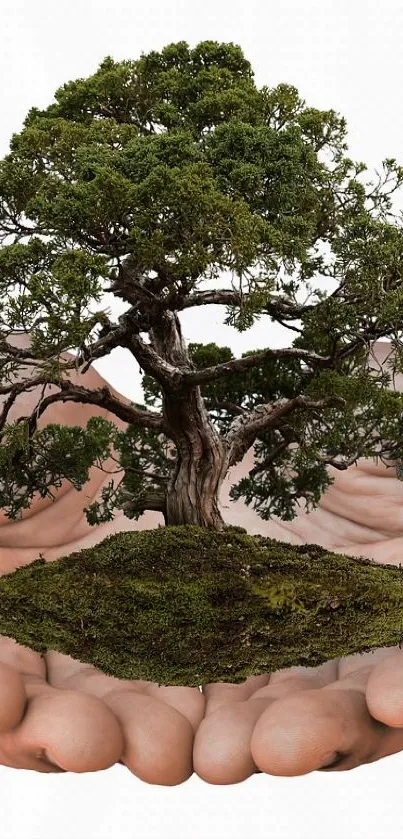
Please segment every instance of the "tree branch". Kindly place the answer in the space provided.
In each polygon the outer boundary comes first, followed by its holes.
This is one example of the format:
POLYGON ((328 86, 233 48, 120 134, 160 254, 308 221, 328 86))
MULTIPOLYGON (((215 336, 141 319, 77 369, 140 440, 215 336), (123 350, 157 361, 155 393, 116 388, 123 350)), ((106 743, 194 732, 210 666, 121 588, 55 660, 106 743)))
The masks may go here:
MULTIPOLYGON (((290 445, 290 441, 287 440, 278 445, 264 460, 256 465, 249 473, 248 477, 254 477, 273 463, 279 453, 290 445)), ((356 453, 347 459, 342 461, 338 461, 326 455, 316 454, 316 460, 318 461, 332 466, 340 471, 345 471, 358 460, 360 454, 356 453)), ((302 446, 301 448, 306 448, 302 446)))
POLYGON ((280 443, 273 449, 270 452, 264 460, 256 465, 253 469, 248 472, 248 477, 253 477, 261 471, 271 465, 273 462, 281 452, 288 448, 292 441, 293 440, 287 439, 283 439, 281 443, 280 443))
POLYGON ((130 255, 120 262, 116 273, 112 281, 108 291, 132 304, 133 307, 139 308, 142 303, 152 307, 158 306, 162 303, 157 296, 152 292, 150 286, 152 286, 154 281, 145 275, 144 272, 138 270, 130 255))
MULTIPOLYGON (((212 304, 232 306, 240 306, 242 301, 242 297, 239 291, 225 289, 219 290, 207 290, 194 293, 186 297, 182 297, 178 292, 174 300, 169 302, 178 311, 196 306, 212 304)), ((286 297, 275 297, 267 302, 262 310, 262 312, 271 316, 281 315, 283 319, 288 319, 292 320, 300 318, 301 314, 317 307, 314 305, 293 305, 286 297)))
MULTIPOLYGON (((130 466, 125 468, 125 472, 131 472, 142 476, 162 485, 162 486, 166 487, 169 481, 169 478, 158 473, 148 472, 143 469, 130 466)), ((105 470, 102 465, 98 467, 106 474, 116 474, 122 472, 122 467, 117 459, 111 454, 111 457, 117 464, 120 468, 113 471, 109 470, 105 470)))
MULTIPOLYGON (((92 390, 76 385, 69 381, 52 382, 60 388, 60 392, 48 396, 40 401, 30 419, 29 425, 31 434, 36 430, 38 419, 50 404, 60 401, 71 401, 97 405, 110 411, 125 422, 135 424, 167 434, 168 430, 162 415, 125 404, 114 397, 108 387, 92 390)), ((7 419, 8 412, 18 395, 35 386, 42 384, 50 384, 49 378, 44 378, 43 375, 36 378, 5 387, 0 388, 0 393, 11 393, 5 404, 0 419, 0 432, 7 419)), ((26 418, 19 418, 18 422, 26 418)))
POLYGON ((145 495, 137 497, 135 496, 131 497, 120 509, 124 510, 131 510, 135 512, 143 512, 150 510, 161 512, 165 515, 166 507, 166 496, 165 492, 157 490, 152 490, 145 495))
MULTIPOLYGON (((110 324, 106 327, 107 333, 103 335, 89 347, 80 348, 75 359, 63 364, 63 370, 75 369, 84 375, 94 361, 107 355, 117 346, 129 349, 145 372, 154 377, 160 384, 172 389, 177 389, 182 380, 183 373, 178 367, 171 365, 157 354, 150 345, 145 343, 138 334, 141 328, 138 317, 137 307, 133 306, 118 318, 119 325, 110 324)), ((13 347, 4 338, 0 339, 0 355, 6 354, 15 360, 31 364, 33 359, 39 363, 55 356, 54 352, 45 358, 36 356, 30 348, 25 349, 13 347)), ((39 381, 35 380, 32 384, 43 383, 43 378, 39 381)), ((0 388, 0 393, 8 392, 0 388)))
MULTIPOLYGON (((80 371, 83 375, 88 370, 94 360, 109 354, 112 350, 118 346, 122 346, 121 340, 126 330, 123 325, 118 326, 113 324, 109 324, 108 333, 92 344, 90 350, 85 352, 81 349, 75 359, 69 362, 66 361, 63 366, 65 370, 77 368, 81 360, 81 366, 80 371)), ((28 364, 34 360, 40 363, 56 356, 53 350, 50 355, 44 357, 36 356, 31 348, 20 348, 12 346, 4 337, 0 339, 0 354, 28 364)), ((27 330, 25 329, 20 334, 27 334, 27 330)), ((18 334, 18 330, 14 330, 12 334, 18 334)), ((40 320, 45 321, 46 317, 40 320)), ((38 325, 38 320, 35 325, 38 325)))
POLYGON ((290 348, 272 349, 270 348, 243 358, 239 358, 197 371, 183 372, 182 375, 183 385, 187 387, 198 385, 224 377, 233 372, 242 372, 259 365, 268 358, 295 358, 314 363, 319 366, 324 367, 331 361, 331 356, 322 356, 308 350, 296 348, 290 348))
MULTIPOLYGON (((248 409, 242 407, 230 401, 226 400, 212 400, 214 399, 208 401, 208 410, 224 410, 238 415, 242 415, 246 413, 250 414, 249 413, 248 409)), ((206 398, 204 402, 207 402, 206 398)))
POLYGON ((298 408, 307 409, 315 409, 346 404, 342 397, 328 397, 318 401, 311 400, 307 397, 301 395, 290 399, 281 399, 274 403, 259 405, 245 415, 238 416, 232 423, 230 429, 225 437, 227 448, 228 468, 237 463, 245 454, 253 444, 259 433, 271 427, 276 427, 283 417, 293 412, 298 408))
POLYGON ((129 328, 126 332, 125 342, 122 345, 128 348, 132 353, 138 362, 141 368, 149 375, 153 376, 165 389, 176 390, 180 389, 184 375, 183 371, 178 367, 172 365, 164 359, 148 344, 143 341, 139 335, 132 333, 129 328))

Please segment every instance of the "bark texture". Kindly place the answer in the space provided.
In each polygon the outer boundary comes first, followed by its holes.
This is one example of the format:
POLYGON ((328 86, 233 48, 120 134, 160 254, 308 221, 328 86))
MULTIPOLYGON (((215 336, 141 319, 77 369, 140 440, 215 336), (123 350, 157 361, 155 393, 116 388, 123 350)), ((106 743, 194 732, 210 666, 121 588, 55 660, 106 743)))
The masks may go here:
MULTIPOLYGON (((167 488, 164 516, 166 525, 197 525, 222 531, 226 526, 219 510, 218 497, 220 486, 228 470, 228 461, 225 444, 213 426, 203 400, 199 386, 190 387, 170 386, 165 382, 163 389, 163 416, 170 438, 175 442, 177 458, 175 470, 167 488)), ((155 323, 150 333, 152 346, 162 358, 184 371, 191 371, 193 367, 186 343, 183 338, 179 319, 174 312, 165 312, 161 317, 161 324, 155 323)))

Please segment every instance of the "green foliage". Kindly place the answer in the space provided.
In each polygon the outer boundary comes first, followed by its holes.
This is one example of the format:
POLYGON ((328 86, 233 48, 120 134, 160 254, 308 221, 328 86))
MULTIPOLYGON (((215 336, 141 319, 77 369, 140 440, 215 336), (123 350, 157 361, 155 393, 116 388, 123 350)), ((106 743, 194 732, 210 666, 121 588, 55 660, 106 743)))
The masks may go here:
MULTIPOLYGON (((147 475, 155 473, 161 478, 168 480, 172 473, 175 463, 175 457, 167 439, 164 435, 157 435, 150 429, 129 425, 125 432, 111 428, 111 435, 114 448, 119 454, 117 460, 119 467, 124 473, 117 488, 113 479, 101 492, 102 503, 95 502, 83 511, 87 513, 88 524, 97 524, 114 519, 113 510, 121 508, 124 502, 134 498, 138 503, 150 489, 158 489, 160 484, 147 475)), ((140 505, 139 509, 131 508, 124 513, 128 518, 137 520, 143 512, 140 505)))
POLYGON ((116 63, 107 58, 92 77, 67 84, 55 93, 56 102, 45 110, 31 109, 22 132, 12 138, 10 153, 0 166, 0 187, 5 225, 24 216, 32 229, 50 236, 55 251, 70 242, 90 253, 100 253, 112 259, 130 251, 140 272, 169 265, 171 280, 196 280, 208 272, 215 276, 224 268, 241 272, 254 265, 265 273, 278 269, 279 259, 309 261, 308 250, 321 225, 325 236, 324 209, 337 215, 331 183, 337 184, 341 171, 332 171, 318 160, 316 133, 334 134, 336 125, 343 135, 343 123, 331 112, 313 112, 295 101, 294 90, 283 85, 274 91, 256 89, 251 70, 239 47, 203 42, 192 51, 182 42, 134 61, 116 63), (284 115, 281 132, 269 116, 279 111, 284 115))
MULTIPOLYGON (((114 332, 117 340, 96 351, 98 359, 120 345, 117 324, 110 324, 106 311, 92 311, 91 304, 109 290, 131 304, 133 335, 151 331, 165 311, 182 311, 206 281, 216 281, 224 270, 232 274, 232 289, 239 289, 239 303, 227 306, 225 323, 243 332, 263 316, 297 331, 292 348, 322 355, 326 363, 289 356, 263 358, 247 370, 232 370, 199 386, 205 408, 215 429, 224 436, 237 416, 280 400, 302 397, 318 402, 332 396, 345 401, 312 409, 300 404, 255 435, 256 469, 231 490, 231 498, 243 497, 263 517, 293 518, 298 497, 314 507, 330 481, 325 464, 379 455, 386 448, 397 457, 403 445, 401 396, 386 391, 391 377, 385 373, 369 376, 365 366, 370 342, 381 336, 391 338, 397 371, 403 370, 403 243, 401 223, 392 213, 392 195, 403 183, 403 168, 388 157, 376 184, 361 181, 366 166, 347 157, 346 121, 334 111, 309 108, 292 85, 256 88, 252 68, 238 45, 204 41, 191 49, 184 40, 136 59, 117 62, 108 56, 90 78, 71 81, 56 91, 54 103, 44 109, 32 108, 0 166, 0 312, 3 338, 12 330, 30 332, 32 357, 41 361, 40 385, 63 382, 62 352, 76 347, 89 362, 98 337, 114 332), (133 271, 125 285, 120 277, 129 257, 133 271), (325 276, 338 286, 331 294, 320 287, 325 276)), ((114 510, 133 497, 138 503, 125 514, 137 518, 148 491, 169 484, 177 464, 175 445, 166 434, 131 423, 124 433, 99 418, 84 429, 51 425, 39 432, 33 417, 7 424, 3 415, 0 427, 0 505, 12 519, 30 504, 35 490, 44 496, 65 477, 79 490, 87 480, 89 468, 115 451, 122 478, 117 488, 113 479, 102 492, 102 502, 85 509, 91 525, 112 519, 114 510)), ((190 371, 235 361, 230 348, 189 343, 190 371)), ((146 403, 163 410, 167 392, 148 370, 142 378, 146 403)), ((0 344, 1 385, 12 382, 19 361, 0 344)))
POLYGON ((0 447, 0 505, 2 509, 10 507, 10 518, 16 518, 18 513, 24 508, 28 508, 36 491, 43 497, 54 497, 49 487, 60 487, 62 478, 67 478, 79 491, 88 479, 88 470, 95 462, 105 460, 110 453, 111 432, 117 428, 100 417, 93 417, 88 421, 86 431, 77 426, 65 427, 50 423, 44 428, 29 435, 29 421, 7 424, 3 433, 3 441, 0 447), (19 492, 24 487, 24 493, 19 492))
MULTIPOLYGON (((263 363, 244 372, 231 372, 224 378, 201 385, 201 392, 207 408, 218 430, 223 434, 228 431, 233 416, 230 410, 222 406, 229 402, 250 411, 257 405, 284 397, 291 398, 297 392, 303 391, 306 377, 301 370, 300 361, 289 359, 286 365, 277 359, 267 358, 263 363)), ((188 350, 195 369, 199 370, 232 360, 234 356, 229 347, 219 347, 215 343, 203 344, 189 342, 188 350)), ((159 383, 146 373, 142 378, 142 384, 146 404, 156 409, 162 409, 162 392, 159 383)), ((245 358, 258 352, 254 350, 243 353, 241 357, 245 358)))

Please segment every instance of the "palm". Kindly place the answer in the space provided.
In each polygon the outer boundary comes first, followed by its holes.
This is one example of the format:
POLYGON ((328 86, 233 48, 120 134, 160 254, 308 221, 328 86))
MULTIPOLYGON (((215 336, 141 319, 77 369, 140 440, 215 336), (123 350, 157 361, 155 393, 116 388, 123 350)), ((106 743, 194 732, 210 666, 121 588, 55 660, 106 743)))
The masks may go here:
MULTIPOLYGON (((254 677, 242 685, 211 684, 203 687, 207 700, 205 717, 196 735, 194 749, 194 766, 197 773, 211 783, 233 783, 243 780, 257 770, 276 775, 298 775, 318 769, 337 760, 336 768, 343 771, 403 750, 403 731, 395 728, 403 725, 403 651, 394 647, 334 660, 315 668, 292 668, 266 676, 254 677)), ((361 461, 358 466, 341 473, 331 469, 335 482, 324 495, 318 508, 309 514, 303 512, 291 522, 272 521, 263 525, 264 535, 296 543, 318 543, 333 551, 351 555, 371 557, 379 562, 397 564, 401 561, 403 542, 403 483, 397 479, 395 469, 370 461, 361 461)), ((250 524, 255 527, 258 522, 251 517, 250 524)), ((236 511, 230 515, 235 524, 236 511)), ((241 524, 247 525, 245 513, 241 524)))
MULTIPOLYGON (((205 700, 197 688, 177 687, 161 687, 145 682, 123 682, 109 677, 52 650, 44 657, 15 643, 12 639, 0 638, 0 661, 4 663, 2 685, 0 692, 0 764, 45 772, 67 770, 78 772, 104 769, 118 762, 125 763, 132 772, 147 782, 168 785, 184 782, 192 773, 192 748, 194 734, 203 716, 205 700)), ((82 509, 100 493, 109 476, 93 466, 88 483, 79 493, 65 479, 55 493, 55 499, 35 497, 19 521, 12 521, 0 513, 1 573, 8 573, 42 555, 49 561, 97 543, 113 532, 138 528, 139 524, 119 514, 113 521, 95 528, 88 525, 82 509)), ((88 419, 95 414, 106 416, 124 429, 125 424, 94 406, 84 406, 68 403, 53 403, 39 420, 40 428, 51 422, 85 427, 88 419)), ((41 393, 38 387, 18 396, 10 413, 10 420, 31 413, 41 393)), ((69 377, 79 375, 80 384, 94 388, 107 383, 92 367, 84 376, 70 372, 69 377)), ((106 470, 116 470, 116 463, 111 459, 103 464, 106 470)), ((140 527, 152 527, 145 514, 140 527)), ((27 345, 27 336, 18 336, 19 345, 27 345)))
MULTIPOLYGON (((329 662, 318 668, 295 668, 266 676, 252 677, 241 685, 209 684, 202 688, 160 687, 151 683, 116 680, 54 651, 43 657, 5 638, 0 639, 0 659, 3 663, 0 697, 0 763, 11 766, 47 771, 94 771, 121 762, 145 782, 169 785, 183 782, 194 771, 210 783, 237 783, 259 770, 274 774, 297 775, 321 767, 339 752, 347 756, 339 768, 349 768, 403 750, 403 733, 391 727, 403 723, 403 702, 397 677, 403 668, 401 655, 395 648, 329 662), (346 727, 346 718, 355 722, 346 727)), ((376 558, 380 562, 398 562, 403 536, 403 522, 398 521, 403 498, 403 483, 397 481, 393 471, 366 462, 335 475, 336 480, 314 513, 300 515, 292 522, 264 522, 242 503, 228 504, 229 479, 222 488, 221 500, 228 521, 287 541, 316 542, 337 551, 376 558)), ((138 523, 119 515, 113 521, 92 529, 82 512, 89 499, 95 500, 110 477, 93 466, 89 480, 80 493, 64 480, 54 500, 35 498, 20 521, 12 522, 0 513, 1 569, 4 574, 32 561, 41 553, 49 562, 83 547, 94 545, 114 531, 156 527, 159 515, 147 512, 138 523)), ((39 426, 52 422, 85 426, 90 416, 101 414, 123 429, 126 424, 94 406, 55 402, 40 419, 39 426)), ((39 389, 18 396, 10 419, 31 413, 39 397, 39 389)), ((88 387, 101 387, 107 382, 92 368, 78 380, 88 387)), ((250 468, 250 453, 236 469, 245 473, 250 468)), ((117 467, 113 460, 103 468, 113 470, 117 467)), ((19 336, 19 343, 27 343, 27 336, 19 336)))

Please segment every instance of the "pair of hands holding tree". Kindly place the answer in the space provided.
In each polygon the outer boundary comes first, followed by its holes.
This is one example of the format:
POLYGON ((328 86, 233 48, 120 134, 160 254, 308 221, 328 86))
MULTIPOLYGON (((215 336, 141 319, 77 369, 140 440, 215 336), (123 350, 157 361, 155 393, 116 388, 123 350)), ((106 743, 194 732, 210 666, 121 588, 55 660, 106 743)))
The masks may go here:
MULTIPOLYGON (((396 647, 331 661, 313 669, 299 667, 247 679, 242 685, 219 683, 202 685, 202 689, 115 679, 52 650, 43 656, 0 636, 0 764, 44 772, 70 771, 77 772, 98 771, 120 762, 141 779, 151 784, 172 785, 184 782, 194 772, 210 784, 238 783, 258 771, 276 775, 301 775, 334 763, 334 769, 350 769, 403 750, 403 653, 396 647)), ((369 557, 384 563, 399 564, 403 542, 403 485, 393 470, 373 461, 363 461, 344 472, 331 471, 335 480, 314 512, 300 515, 291 522, 264 522, 241 501, 225 503, 231 481, 222 486, 221 500, 227 521, 284 541, 316 543, 339 553, 369 557)), ((0 512, 0 573, 7 573, 41 555, 49 562, 99 542, 112 533, 133 529, 149 529, 159 523, 160 515, 148 511, 138 522, 118 513, 113 521, 91 528, 82 509, 97 499, 117 464, 112 460, 103 464, 106 473, 92 466, 89 480, 79 492, 64 479, 53 500, 36 498, 20 520, 12 521, 0 512)), ((101 415, 123 429, 126 424, 96 406, 56 402, 40 417, 39 428, 51 422, 85 427, 90 416, 101 415)), ((8 420, 30 415, 39 398, 39 387, 18 396, 8 420)), ((100 388, 107 383, 92 367, 83 375, 70 370, 67 376, 90 388, 100 388)), ((250 452, 236 470, 246 474, 251 464, 250 452)), ((18 336, 18 344, 23 346, 28 336, 18 336)))

